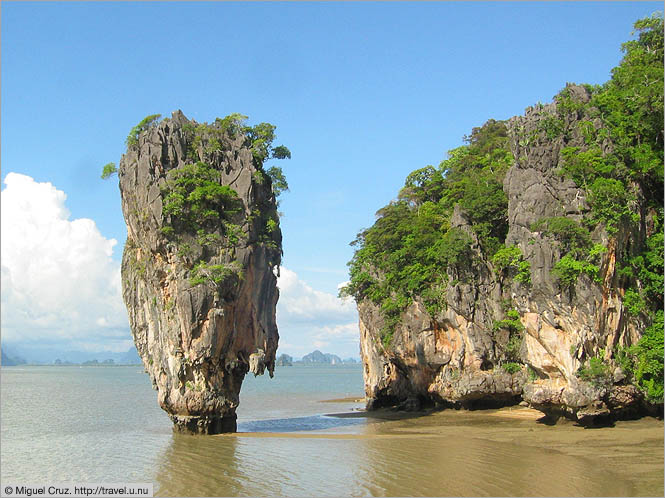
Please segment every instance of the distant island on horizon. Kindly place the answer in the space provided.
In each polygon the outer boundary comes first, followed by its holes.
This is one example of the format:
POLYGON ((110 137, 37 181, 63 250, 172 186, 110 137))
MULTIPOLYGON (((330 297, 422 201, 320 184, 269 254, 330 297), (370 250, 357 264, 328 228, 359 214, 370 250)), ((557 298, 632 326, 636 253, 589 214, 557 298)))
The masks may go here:
POLYGON ((299 360, 296 360, 291 356, 287 354, 281 354, 276 361, 276 366, 308 365, 321 364, 331 365, 352 364, 357 364, 360 362, 353 358, 342 359, 337 355, 329 353, 323 353, 318 350, 316 350, 304 356, 299 360))
POLYGON ((36 365, 43 366, 67 366, 71 365, 100 366, 142 365, 142 362, 135 347, 132 347, 125 352, 117 352, 101 351, 93 352, 71 351, 54 351, 48 358, 43 355, 37 354, 32 357, 25 351, 14 351, 8 348, 3 345, 2 349, 1 362, 2 366, 36 365))
MULTIPOLYGON (((0 366, 7 366, 110 366, 143 365, 135 346, 123 353, 103 352, 86 352, 74 351, 56 352, 53 359, 32 358, 23 352, 16 352, 10 349, 7 352, 3 346, 0 366)), ((359 364, 361 360, 351 357, 344 359, 333 353, 324 353, 317 349, 299 359, 287 354, 280 354, 276 360, 276 366, 310 365, 336 365, 359 364)))

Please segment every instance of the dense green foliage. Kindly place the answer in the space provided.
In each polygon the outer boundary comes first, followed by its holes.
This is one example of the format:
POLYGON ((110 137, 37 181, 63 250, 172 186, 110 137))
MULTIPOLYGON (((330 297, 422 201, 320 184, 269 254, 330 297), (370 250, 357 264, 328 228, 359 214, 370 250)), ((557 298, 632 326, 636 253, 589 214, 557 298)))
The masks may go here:
MULTIPOLYGON (((289 189, 288 183, 284 174, 280 167, 272 166, 266 172, 271 179, 272 185, 272 189, 277 199, 284 191, 288 191, 289 189)), ((286 157, 290 158, 290 152, 287 156, 280 157, 274 154, 274 157, 284 158, 286 157)))
MULTIPOLYGON (((192 285, 208 284, 219 287, 225 282, 242 279, 242 269, 236 264, 212 264, 208 258, 217 255, 217 249, 208 254, 207 248, 226 248, 232 253, 235 246, 250 235, 242 227, 245 223, 258 224, 259 231, 257 240, 245 240, 245 244, 257 242, 278 250, 281 239, 278 214, 270 199, 258 198, 259 205, 247 216, 244 212, 242 203, 233 189, 221 183, 221 172, 211 165, 218 161, 218 154, 231 148, 231 144, 239 141, 251 151, 255 171, 252 181, 259 186, 267 182, 275 196, 288 189, 288 184, 281 168, 273 166, 266 171, 263 163, 270 158, 281 159, 290 158, 291 153, 284 145, 272 147, 275 136, 275 126, 265 122, 251 127, 246 124, 247 117, 236 113, 223 118, 217 118, 213 124, 184 124, 183 129, 188 146, 187 159, 192 162, 167 173, 167 181, 162 188, 164 224, 161 230, 168 238, 179 241, 178 254, 185 258, 195 254, 200 255, 191 272, 190 281, 192 285), (183 236, 194 237, 194 241, 202 248, 202 252, 194 251, 183 236)), ((271 262, 278 265, 280 260, 271 262)))
MULTIPOLYGON (((592 210, 591 217, 585 222, 591 227, 601 222, 610 234, 616 234, 620 226, 639 222, 643 213, 648 213, 654 226, 640 256, 624 255, 631 260, 624 273, 627 278, 626 285, 635 287, 643 298, 653 301, 652 309, 662 308, 662 293, 663 159, 663 20, 660 14, 635 22, 638 39, 623 43, 624 56, 620 65, 613 69, 611 80, 602 86, 592 87, 592 100, 575 111, 584 113, 591 119, 599 118, 603 126, 596 128, 588 120, 585 135, 586 151, 574 146, 563 150, 564 161, 563 172, 587 191, 592 210)), ((559 99, 561 106, 565 99, 559 99)))
POLYGON ((235 191, 226 185, 220 185, 219 180, 219 172, 207 164, 200 161, 168 172, 168 179, 162 190, 164 199, 163 204, 163 213, 169 222, 162 228, 162 232, 168 235, 185 232, 193 232, 198 234, 201 245, 208 245, 204 242, 216 242, 219 238, 214 236, 219 229, 229 234, 229 221, 234 214, 240 212, 242 206, 235 191))
MULTIPOLYGON (((617 258, 618 272, 624 292, 623 304, 630 315, 648 316, 652 323, 638 344, 618 352, 616 358, 633 377, 635 382, 652 401, 663 401, 663 127, 663 32, 663 19, 660 13, 634 23, 637 38, 622 44, 624 56, 619 66, 613 69, 611 79, 603 85, 590 88, 592 95, 590 103, 570 107, 570 99, 561 94, 557 105, 564 107, 563 112, 576 112, 602 124, 599 128, 587 120, 580 123, 585 142, 585 148, 570 147, 563 150, 563 173, 587 190, 592 215, 585 220, 586 229, 602 224, 611 236, 617 236, 623 227, 646 225, 646 242, 634 229, 617 258)), ((564 285, 572 285, 581 271, 597 276, 598 268, 591 264, 595 246, 585 253, 588 243, 578 244, 577 253, 569 252, 555 266, 554 271, 564 285)), ((592 358, 582 374, 592 377, 601 369, 599 360, 592 358)))
POLYGON ((557 262, 551 272, 559 279, 559 282, 563 287, 568 288, 572 287, 577 281, 580 275, 584 273, 593 279, 598 280, 599 276, 598 274, 599 270, 598 266, 588 262, 578 260, 569 255, 565 255, 557 262))
POLYGON ((490 120, 483 127, 473 129, 470 137, 465 137, 466 145, 450 151, 448 158, 437 167, 428 166, 410 173, 397 199, 377 212, 377 220, 374 226, 360 233, 353 243, 357 248, 350 265, 351 281, 342 292, 355 297, 357 301, 367 298, 380 306, 386 323, 382 333, 383 343, 388 344, 401 313, 417 295, 421 297, 430 312, 434 314, 444 306, 442 291, 450 278, 459 279, 468 278, 473 259, 471 236, 460 228, 451 228, 450 223, 455 206, 459 206, 467 217, 483 248, 492 254, 503 245, 507 231, 507 199, 502 188, 503 178, 512 161, 508 145, 507 131, 504 122, 490 120))
POLYGON ((663 403, 664 385, 664 349, 663 345, 664 337, 663 331, 664 327, 663 310, 659 310, 656 314, 653 324, 646 329, 644 334, 640 340, 636 345, 632 346, 629 353, 634 362, 633 372, 636 384, 643 389, 650 400, 663 403))
POLYGON ((103 166, 101 177, 103 179, 107 179, 112 176, 112 175, 117 173, 117 168, 115 164, 116 163, 110 162, 103 166))
POLYGON ((535 232, 541 232, 542 236, 551 237, 558 241, 562 256, 551 272, 558 278, 561 285, 568 288, 574 286, 580 274, 584 273, 598 282, 600 257, 607 249, 601 244, 593 244, 591 234, 587 228, 571 218, 563 217, 551 217, 542 219, 532 225, 531 230, 535 232))
POLYGON ((524 260, 524 257, 519 248, 515 246, 509 246, 498 250, 492 258, 492 263, 497 273, 504 277, 511 277, 516 281, 528 285, 531 281, 531 267, 529 262, 524 260))
POLYGON ((583 366, 578 369, 577 376, 581 379, 591 383, 598 387, 607 386, 611 384, 611 374, 610 369, 603 359, 605 351, 601 349, 598 355, 589 359, 583 366))
POLYGON ((503 366, 506 371, 510 373, 515 373, 515 366, 510 366, 506 367, 506 364, 516 365, 519 370, 521 363, 520 352, 524 339, 524 327, 520 320, 520 316, 517 310, 511 309, 505 313, 505 319, 494 322, 493 329, 496 332, 501 330, 505 330, 509 332, 508 340, 503 349, 503 355, 504 361, 503 366))
POLYGON ((515 362, 506 362, 501 365, 501 366, 507 373, 512 374, 519 372, 523 366, 519 363, 515 362))
POLYGON ((657 310, 652 325, 647 328, 638 343, 627 348, 618 348, 615 355, 617 361, 627 375, 631 377, 634 383, 643 390, 648 399, 653 402, 663 402, 664 388, 664 349, 663 344, 664 340, 663 333, 665 325, 663 314, 663 310, 657 310))
MULTIPOLYGON (((231 187, 222 183, 223 174, 214 164, 224 163, 223 152, 242 146, 250 150, 255 171, 252 181, 259 185, 267 182, 275 197, 289 188, 282 168, 274 166, 264 170, 264 162, 269 159, 283 159, 292 157, 289 149, 282 145, 273 147, 276 127, 266 122, 251 127, 246 124, 247 117, 236 113, 223 118, 218 118, 211 124, 186 123, 182 127, 182 134, 186 144, 186 163, 178 168, 168 170, 166 181, 161 187, 163 223, 161 231, 169 243, 176 242, 176 255, 190 264, 190 285, 208 284, 219 288, 226 282, 242 279, 242 269, 237 261, 233 261, 234 248, 242 239, 255 238, 243 242, 263 244, 277 250, 270 264, 279 265, 281 256, 281 233, 279 229, 279 217, 271 196, 260 196, 258 203, 248 216, 244 211, 242 201, 231 187), (221 263, 219 259, 228 261, 230 257, 231 263, 221 263)), ((146 117, 131 130, 126 140, 128 148, 137 146, 140 135, 158 122, 160 115, 156 114, 146 117)), ((103 167, 102 178, 107 178, 118 171, 113 162, 103 167)), ((140 265, 136 264, 136 271, 141 272, 140 265)), ((146 214, 134 213, 145 218, 146 214)))
MULTIPOLYGON (((210 156, 227 149, 229 142, 243 136, 245 146, 250 148, 257 171, 254 177, 255 183, 262 184, 266 178, 270 178, 272 188, 276 195, 289 188, 281 168, 274 166, 265 171, 263 167, 264 161, 270 157, 281 159, 291 157, 290 151, 283 145, 272 147, 272 143, 275 137, 275 126, 268 123, 261 123, 252 127, 246 124, 246 116, 235 113, 223 118, 217 118, 213 124, 187 124, 183 126, 188 145, 187 158, 193 162, 178 169, 170 171, 167 183, 163 189, 164 201, 164 213, 170 220, 164 232, 169 232, 169 228, 176 230, 187 230, 199 232, 203 228, 215 226, 228 220, 241 209, 237 202, 237 195, 229 186, 221 185, 220 172, 210 165, 210 156)), ((272 219, 274 225, 278 222, 272 219)))
MULTIPOLYGON (((623 361, 636 384, 654 401, 663 400, 663 106, 663 20, 661 14, 635 22, 636 38, 622 45, 624 56, 607 83, 595 86, 585 85, 591 100, 580 100, 568 86, 556 96, 554 109, 541 105, 540 129, 528 136, 518 128, 516 137, 525 154, 534 140, 558 141, 563 146, 560 172, 585 190, 591 210, 580 220, 563 216, 541 219, 530 228, 556 243, 559 257, 552 270, 562 287, 572 290, 582 274, 600 283, 602 257, 609 250, 614 251, 618 279, 614 280, 628 313, 651 324, 638 344, 616 354, 615 361, 623 361), (596 243, 604 230, 611 238, 607 247, 596 243)), ((368 300, 379 306, 385 323, 380 335, 384 345, 389 345, 402 312, 415 299, 421 299, 432 316, 446 306, 445 291, 447 284, 470 278, 476 252, 469 232, 451 226, 452 213, 457 208, 470 222, 484 256, 490 259, 499 277, 530 285, 531 268, 518 247, 504 247, 507 230, 507 200, 502 188, 503 177, 514 160, 509 150, 504 122, 490 120, 482 128, 474 128, 465 145, 450 151, 438 167, 426 166, 409 174, 397 199, 378 211, 376 224, 360 233, 352 243, 356 248, 350 267, 350 283, 341 291, 359 301, 368 300)), ((519 368, 520 325, 508 315, 494 326, 511 332, 504 352, 503 369, 511 373, 519 368)), ((607 382, 609 367, 598 357, 588 359, 578 375, 594 383, 607 382)))
POLYGON ((546 236, 551 236, 558 240, 563 254, 569 254, 574 257, 585 257, 592 245, 592 241, 589 231, 573 219, 565 217, 551 217, 542 219, 532 225, 531 230, 535 232, 539 231, 546 236))
POLYGON ((214 286, 219 286, 230 278, 242 278, 242 269, 235 265, 213 264, 208 264, 204 262, 200 262, 195 265, 191 273, 190 282, 192 286, 206 283, 210 283, 214 286))
POLYGON ((519 313, 514 309, 506 312, 506 318, 502 320, 495 322, 493 326, 494 330, 505 329, 512 333, 520 334, 524 329, 524 328, 519 318, 519 313))
POLYGON ((620 65, 613 69, 611 80, 607 83, 595 94, 591 104, 599 110, 599 114, 603 122, 607 127, 619 168, 614 174, 620 181, 633 180, 652 201, 662 207, 663 191, 663 15, 655 15, 650 18, 638 20, 634 25, 639 38, 623 44, 622 49, 625 53, 620 65))

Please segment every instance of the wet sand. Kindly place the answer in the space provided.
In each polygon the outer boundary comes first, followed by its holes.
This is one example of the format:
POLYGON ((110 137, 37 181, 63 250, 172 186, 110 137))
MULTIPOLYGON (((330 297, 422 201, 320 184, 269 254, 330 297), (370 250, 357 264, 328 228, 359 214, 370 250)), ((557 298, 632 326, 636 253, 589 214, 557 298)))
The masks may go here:
POLYGON ((366 398, 362 397, 344 397, 346 398, 328 399, 324 400, 320 400, 317 402, 322 403, 364 403, 366 398))
POLYGON ((374 468, 377 488, 368 488, 371 495, 424 496, 506 495, 663 496, 663 421, 649 417, 633 421, 618 421, 613 427, 585 428, 564 419, 549 426, 539 411, 517 406, 483 411, 450 410, 408 413, 385 409, 372 412, 352 411, 327 415, 343 419, 365 419, 365 424, 330 428, 324 430, 281 433, 252 432, 225 435, 220 437, 244 440, 281 440, 297 446, 308 440, 325 450, 327 444, 342 444, 361 445, 365 454, 379 452, 380 468, 374 468), (388 469, 392 476, 383 475, 388 469))
POLYGON ((537 410, 518 406, 519 407, 508 407, 498 410, 494 410, 488 413, 489 416, 504 418, 524 420, 538 420, 543 418, 543 413, 537 410))

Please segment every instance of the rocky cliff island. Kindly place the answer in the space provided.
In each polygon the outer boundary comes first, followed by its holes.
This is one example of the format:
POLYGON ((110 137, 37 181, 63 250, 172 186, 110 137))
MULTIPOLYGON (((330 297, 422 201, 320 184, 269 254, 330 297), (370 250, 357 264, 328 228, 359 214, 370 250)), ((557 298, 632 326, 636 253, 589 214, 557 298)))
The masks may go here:
MULTIPOLYGON (((159 121, 159 115, 149 116, 134 128, 127 139, 127 149, 117 169, 124 216, 128 232, 122 263, 122 287, 131 329, 139 354, 158 394, 159 404, 169 415, 178 431, 209 434, 236 430, 236 407, 243 378, 247 373, 262 374, 266 368, 272 377, 279 336, 275 319, 277 297, 276 276, 282 256, 280 231, 275 195, 287 185, 279 168, 263 169, 266 159, 291 157, 286 146, 272 147, 275 127, 265 122, 251 128, 245 125, 244 116, 233 115, 210 124, 198 124, 177 111, 169 118, 159 121)), ((105 167, 104 177, 117 171, 111 163, 105 167)))
POLYGON ((410 173, 397 199, 378 211, 375 225, 357 235, 355 255, 350 263, 351 282, 343 291, 358 303, 367 409, 396 405, 409 410, 425 405, 491 407, 524 402, 553 417, 566 416, 584 424, 663 411, 663 20, 656 16, 636 22, 638 38, 623 45, 625 56, 606 84, 598 86, 568 84, 550 104, 527 107, 525 114, 505 121, 491 120, 476 129, 437 167, 428 166, 410 173))

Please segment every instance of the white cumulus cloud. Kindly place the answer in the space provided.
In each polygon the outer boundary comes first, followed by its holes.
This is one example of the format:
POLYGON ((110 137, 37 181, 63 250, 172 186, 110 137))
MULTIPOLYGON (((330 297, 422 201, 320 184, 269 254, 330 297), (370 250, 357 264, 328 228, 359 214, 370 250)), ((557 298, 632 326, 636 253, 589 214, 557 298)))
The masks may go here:
POLYGON ((314 289, 305 282, 299 279, 296 273, 282 266, 277 284, 280 290, 280 297, 278 303, 278 317, 293 322, 308 322, 315 321, 336 322, 353 320, 356 316, 356 307, 352 299, 348 298, 341 299, 332 294, 314 289))
POLYGON ((1 197, 1 239, 2 339, 13 342, 46 341, 69 341, 73 344, 105 344, 104 349, 127 349, 130 345, 126 310, 121 298, 120 265, 111 258, 117 240, 104 238, 91 219, 69 219, 70 214, 65 205, 66 194, 49 183, 36 182, 33 178, 12 172, 7 174, 1 197))
MULTIPOLYGON (((70 213, 66 207, 66 194, 49 183, 36 182, 32 177, 8 172, 1 196, 1 332, 3 341, 13 343, 58 344, 72 349, 126 351, 132 343, 125 309, 121 296, 120 264, 111 257, 117 240, 105 238, 91 219, 70 219, 70 213)), ((295 272, 283 267, 278 282, 280 294, 277 310, 281 351, 297 355, 307 354, 316 348, 344 356, 358 356, 358 332, 356 307, 353 300, 315 289, 299 278, 295 272)))
POLYGON ((314 349, 319 349, 346 357, 359 355, 359 336, 357 312, 355 302, 350 298, 340 298, 335 295, 314 289, 293 271, 281 266, 278 282, 280 296, 277 307, 277 320, 280 336, 280 351, 295 355, 307 354, 314 349))

